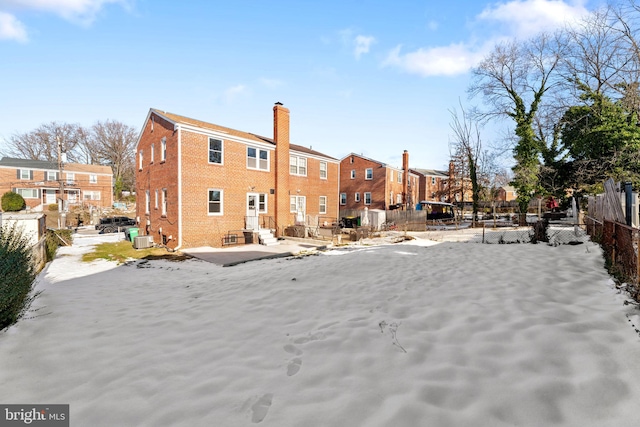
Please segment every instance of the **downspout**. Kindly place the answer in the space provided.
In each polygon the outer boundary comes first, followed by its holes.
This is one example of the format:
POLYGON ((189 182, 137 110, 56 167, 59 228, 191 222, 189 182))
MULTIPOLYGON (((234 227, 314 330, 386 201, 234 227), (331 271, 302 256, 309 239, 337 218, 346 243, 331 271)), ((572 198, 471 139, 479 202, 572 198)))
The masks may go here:
POLYGON ((178 137, 178 141, 177 146, 178 150, 178 173, 177 171, 178 178, 177 182, 178 194, 178 245, 172 250, 173 252, 177 251, 181 248, 183 244, 182 235, 183 224, 182 223, 182 167, 181 144, 181 127, 177 124, 178 137))

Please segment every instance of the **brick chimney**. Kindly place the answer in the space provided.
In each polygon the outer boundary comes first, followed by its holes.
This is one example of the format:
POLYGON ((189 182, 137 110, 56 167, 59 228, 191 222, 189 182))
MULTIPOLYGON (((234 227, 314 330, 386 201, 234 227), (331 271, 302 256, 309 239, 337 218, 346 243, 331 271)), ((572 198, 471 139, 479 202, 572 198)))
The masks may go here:
POLYGON ((290 114, 288 109, 283 107, 282 103, 277 102, 273 108, 274 114, 274 140, 276 145, 275 152, 276 159, 275 170, 276 177, 275 182, 275 220, 278 228, 278 232, 282 232, 284 227, 288 225, 290 221, 290 202, 289 197, 290 193, 289 182, 289 175, 290 123, 290 114))
POLYGON ((407 150, 404 150, 402 158, 403 160, 403 171, 404 175, 403 184, 403 202, 406 208, 408 203, 409 197, 408 191, 409 169, 409 154, 407 150))

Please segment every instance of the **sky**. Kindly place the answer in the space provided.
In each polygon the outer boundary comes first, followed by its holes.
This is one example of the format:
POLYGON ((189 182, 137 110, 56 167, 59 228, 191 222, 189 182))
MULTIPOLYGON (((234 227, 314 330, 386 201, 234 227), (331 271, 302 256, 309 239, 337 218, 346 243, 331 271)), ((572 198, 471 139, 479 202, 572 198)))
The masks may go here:
MULTIPOLYGON (((280 0, 271 2, 244 0, 229 1, 99 0, 0 0, 0 152, 12 135, 28 132, 48 122, 75 123, 89 127, 98 121, 116 120, 140 130, 150 107, 259 135, 273 136, 273 103, 282 102, 291 112, 291 141, 339 159, 353 152, 395 166, 402 166, 402 152, 408 149, 412 168, 445 169, 449 158, 451 111, 479 103, 467 97, 472 68, 501 40, 531 37, 540 31, 556 28, 593 10, 601 0, 518 0, 494 2, 481 1, 333 0, 318 1, 280 0)), ((501 134, 495 128, 483 130, 482 138, 487 147, 501 134)))

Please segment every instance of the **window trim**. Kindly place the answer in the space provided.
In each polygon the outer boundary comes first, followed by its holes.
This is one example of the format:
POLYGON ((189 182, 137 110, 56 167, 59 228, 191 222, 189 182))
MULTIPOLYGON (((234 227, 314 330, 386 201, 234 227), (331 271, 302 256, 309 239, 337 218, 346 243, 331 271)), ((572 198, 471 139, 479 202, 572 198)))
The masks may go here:
POLYGON ((145 190, 145 214, 150 214, 150 190, 146 189, 148 190, 145 190))
POLYGON ((97 174, 89 174, 89 183, 92 184, 97 184, 98 182, 98 178, 97 174))
POLYGON ((354 200, 357 204, 358 203, 361 201, 360 196, 360 192, 355 192, 354 195, 354 200))
POLYGON ((208 138, 207 156, 208 164, 213 165, 224 165, 224 140, 212 137, 208 138), (220 161, 218 162, 211 161, 211 157, 212 151, 215 153, 215 152, 219 152, 220 154, 220 161), (216 150, 212 150, 211 145, 212 141, 216 141, 220 143, 220 151, 216 150))
POLYGON ((155 146, 153 142, 151 145, 150 163, 151 164, 155 163, 154 162, 155 146))
POLYGON ((356 170, 354 169, 352 169, 350 175, 351 179, 355 179, 356 175, 356 170))
POLYGON ((340 205, 345 206, 347 202, 347 193, 340 193, 340 205))
POLYGON ((365 180, 373 180, 373 168, 366 168, 365 171, 365 180))
POLYGON ((143 170, 143 150, 139 150, 139 159, 138 166, 139 170, 143 170))
POLYGON ((161 205, 162 209, 161 212, 161 216, 166 217, 167 215, 167 207, 168 199, 167 190, 168 189, 164 188, 162 190, 162 196, 161 205))
POLYGON ((161 141, 161 163, 166 161, 166 156, 167 146, 166 137, 163 137, 161 141))
POLYGON ((372 200, 371 197, 371 192, 365 192, 364 195, 364 204, 367 205, 371 205, 372 200), (367 199, 369 200, 367 203, 367 199))
POLYGON ((304 200, 304 209, 303 213, 306 215, 307 206, 306 203, 306 196, 294 195, 290 195, 290 208, 290 213, 296 213, 297 215, 299 204, 299 200, 304 200), (292 210, 291 208, 294 204, 292 203, 292 199, 295 200, 295 210, 292 210))
POLYGON ((247 146, 246 160, 247 164, 246 165, 247 169, 253 170, 266 171, 266 172, 270 171, 270 155, 268 150, 254 146, 247 146), (266 168, 259 167, 262 161, 261 154, 266 153, 266 168), (256 165, 255 167, 249 165, 249 159, 255 159, 256 165), (255 150, 256 157, 249 157, 249 150, 255 150))
POLYGON ((327 196, 319 196, 319 214, 326 214, 327 212, 327 196), (323 200, 324 198, 324 202, 323 204, 323 200), (323 208, 324 205, 324 210, 323 208))
POLYGON ((303 176, 307 177, 308 167, 308 159, 307 157, 290 154, 290 158, 289 171, 290 175, 303 176), (304 160, 304 173, 300 173, 301 168, 300 163, 301 160, 304 160), (292 172, 292 167, 295 168, 295 172, 292 172), (295 158, 295 162, 291 161, 295 158))
POLYGON ((158 191, 156 188, 155 193, 154 209, 157 210, 159 206, 158 200, 159 201, 158 195, 158 191))
POLYGON ((224 206, 224 190, 217 188, 208 188, 207 193, 207 216, 224 216, 223 204, 224 206), (220 208, 218 212, 210 212, 211 203, 219 203, 220 208), (211 201, 211 200, 211 192, 219 192, 219 202, 211 201))
POLYGON ((325 161, 321 161, 319 162, 320 172, 320 179, 324 179, 324 180, 328 179, 328 163, 325 161), (323 177, 323 173, 324 171, 324 175, 323 177))
POLYGON ((66 184, 73 185, 75 181, 75 173, 73 172, 66 172, 66 181, 65 179, 66 184))
POLYGON ((35 188, 16 188, 16 193, 21 195, 24 199, 37 199, 41 198, 39 189, 35 188), (22 192, 26 192, 24 191, 28 191, 32 192, 32 195, 33 196, 27 196, 22 192), (34 193, 35 195, 34 197, 33 195, 34 193))

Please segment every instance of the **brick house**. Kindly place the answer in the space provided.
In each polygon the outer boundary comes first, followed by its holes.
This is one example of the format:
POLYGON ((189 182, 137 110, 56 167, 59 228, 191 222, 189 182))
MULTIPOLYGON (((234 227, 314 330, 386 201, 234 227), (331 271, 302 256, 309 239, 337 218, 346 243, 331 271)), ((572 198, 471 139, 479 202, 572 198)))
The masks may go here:
POLYGON ((60 176, 60 169, 58 163, 45 161, 3 157, 0 161, 0 193, 11 191, 21 194, 25 200, 27 208, 34 211, 43 211, 45 207, 51 204, 58 204, 62 201, 66 210, 75 206, 93 206, 101 208, 113 206, 113 174, 111 168, 107 166, 66 163, 62 164, 62 176, 60 176))
POLYGON ((403 169, 390 166, 384 163, 353 153, 348 155, 341 159, 340 168, 340 209, 362 209, 366 206, 370 209, 379 209, 383 210, 400 208, 405 209, 414 209, 418 201, 419 189, 419 177, 409 170, 409 155, 406 149, 403 153, 403 169))
POLYGON ((517 192, 513 186, 508 185, 499 187, 496 191, 496 195, 495 200, 497 201, 508 202, 515 201, 517 197, 517 192))
POLYGON ((270 138, 154 109, 150 109, 138 139, 136 151, 136 176, 137 214, 142 234, 147 234, 172 249, 206 246, 219 247, 236 242, 237 237, 245 237, 245 242, 256 241, 259 232, 261 242, 274 239, 267 236, 270 230, 275 237, 283 235, 289 226, 337 220, 338 211, 338 160, 311 149, 290 143, 289 136, 290 119, 288 109, 277 103, 274 107, 274 137, 270 138))
POLYGON ((415 168, 410 171, 419 177, 419 201, 442 201, 445 197, 445 185, 448 178, 448 174, 446 171, 442 171, 431 169, 421 169, 415 168))

